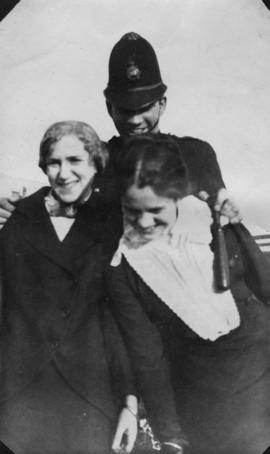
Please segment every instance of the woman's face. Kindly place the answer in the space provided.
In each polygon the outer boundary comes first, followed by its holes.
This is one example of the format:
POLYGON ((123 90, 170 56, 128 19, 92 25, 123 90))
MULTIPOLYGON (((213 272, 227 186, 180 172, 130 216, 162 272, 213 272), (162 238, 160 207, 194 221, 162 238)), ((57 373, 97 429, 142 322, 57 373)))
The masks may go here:
POLYGON ((126 219, 141 235, 150 240, 155 239, 163 234, 167 230, 171 229, 175 224, 177 217, 177 208, 176 201, 173 199, 157 195, 150 186, 139 188, 135 185, 132 185, 126 192, 122 200, 123 213, 126 219))
POLYGON ((46 171, 51 187, 58 198, 64 203, 72 203, 77 201, 88 189, 96 172, 96 168, 88 152, 85 150, 84 145, 76 136, 70 135, 64 137, 54 144, 47 160, 46 171))

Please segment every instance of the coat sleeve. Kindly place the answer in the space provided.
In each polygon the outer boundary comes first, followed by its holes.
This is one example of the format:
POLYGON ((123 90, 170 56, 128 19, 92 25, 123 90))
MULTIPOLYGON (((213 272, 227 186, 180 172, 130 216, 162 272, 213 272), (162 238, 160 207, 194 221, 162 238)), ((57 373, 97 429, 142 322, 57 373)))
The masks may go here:
POLYGON ((105 349, 110 371, 113 390, 116 397, 120 399, 119 406, 123 406, 125 397, 130 394, 137 395, 137 390, 135 382, 135 378, 128 353, 126 349, 120 332, 115 320, 107 303, 106 299, 103 304, 102 317, 105 349))
POLYGON ((3 249, 3 231, 0 231, 0 327, 2 324, 2 319, 4 300, 4 269, 3 249))
POLYGON ((187 444, 186 439, 180 427, 175 407, 173 393, 170 381, 168 369, 164 354, 162 342, 158 331, 154 325, 149 319, 142 306, 138 300, 128 280, 125 269, 128 264, 122 260, 122 263, 117 267, 110 267, 106 274, 107 282, 109 290, 112 309, 126 343, 127 348, 131 358, 139 389, 141 394, 154 430, 160 441, 173 440, 179 444, 187 444))
POLYGON ((239 245, 244 269, 244 278, 247 285, 258 298, 265 302, 270 302, 270 262, 260 249, 247 229, 241 224, 235 224, 230 226, 233 231, 239 245))

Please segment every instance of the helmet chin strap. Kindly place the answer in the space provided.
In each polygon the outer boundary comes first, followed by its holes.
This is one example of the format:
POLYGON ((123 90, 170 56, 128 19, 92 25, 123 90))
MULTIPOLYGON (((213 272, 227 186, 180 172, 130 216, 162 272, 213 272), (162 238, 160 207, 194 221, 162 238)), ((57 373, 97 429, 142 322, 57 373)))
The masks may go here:
MULTIPOLYGON (((156 128, 157 127, 158 127, 160 119, 161 110, 161 106, 159 102, 159 113, 156 121, 148 131, 150 133, 152 133, 156 128)), ((159 127, 158 130, 155 132, 159 132, 159 127)))
MULTIPOLYGON (((154 131, 155 129, 159 124, 159 117, 156 122, 154 124, 148 131, 150 133, 154 131)), ((159 128, 158 131, 155 132, 159 132, 159 128)))

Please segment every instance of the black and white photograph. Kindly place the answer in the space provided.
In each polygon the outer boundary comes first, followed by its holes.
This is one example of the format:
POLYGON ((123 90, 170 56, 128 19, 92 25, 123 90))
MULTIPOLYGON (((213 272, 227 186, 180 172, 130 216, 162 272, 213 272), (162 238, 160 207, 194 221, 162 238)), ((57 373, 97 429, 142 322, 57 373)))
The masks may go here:
POLYGON ((267 454, 270 450, 270 96, 270 1, 260 0, 3 0, 0 9, 0 454, 267 454))

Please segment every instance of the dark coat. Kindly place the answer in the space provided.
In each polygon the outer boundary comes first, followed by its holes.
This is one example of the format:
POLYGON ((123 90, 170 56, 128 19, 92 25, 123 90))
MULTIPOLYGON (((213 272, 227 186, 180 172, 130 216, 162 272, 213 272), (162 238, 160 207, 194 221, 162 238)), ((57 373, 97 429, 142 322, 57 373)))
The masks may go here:
MULTIPOLYGON (((106 242, 106 214, 99 209, 98 194, 94 194, 87 203, 81 208, 73 225, 63 242, 59 241, 42 201, 49 188, 44 188, 19 203, 16 210, 1 233, 1 270, 3 286, 3 301, 1 309, 1 328, 0 349, 1 353, 0 380, 0 402, 6 401, 27 385, 52 362, 67 382, 75 391, 92 405, 100 409, 109 419, 114 420, 117 408, 112 389, 108 357, 110 353, 106 351, 103 324, 104 320, 102 306, 104 298, 103 269, 110 257, 111 251, 110 241, 106 242)), ((123 363, 123 371, 116 371, 122 394, 133 392, 127 364, 123 363)), ((125 361, 118 349, 119 337, 108 343, 117 351, 110 356, 125 361)))
POLYGON ((241 322, 239 328, 213 342, 203 340, 183 323, 154 293, 133 270, 124 258, 119 266, 108 270, 107 277, 111 292, 111 303, 133 359, 134 368, 147 395, 148 405, 153 408, 152 418, 164 419, 164 428, 168 420, 168 416, 162 386, 151 372, 154 368, 154 358, 164 354, 168 362, 180 420, 190 442, 192 454, 260 454, 270 443, 270 371, 269 367, 270 343, 270 307, 266 304, 270 297, 270 264, 261 252, 245 228, 240 225, 226 227, 225 232, 231 275, 231 288, 240 314, 241 322), (148 382, 143 378, 146 370, 148 371, 148 382))

